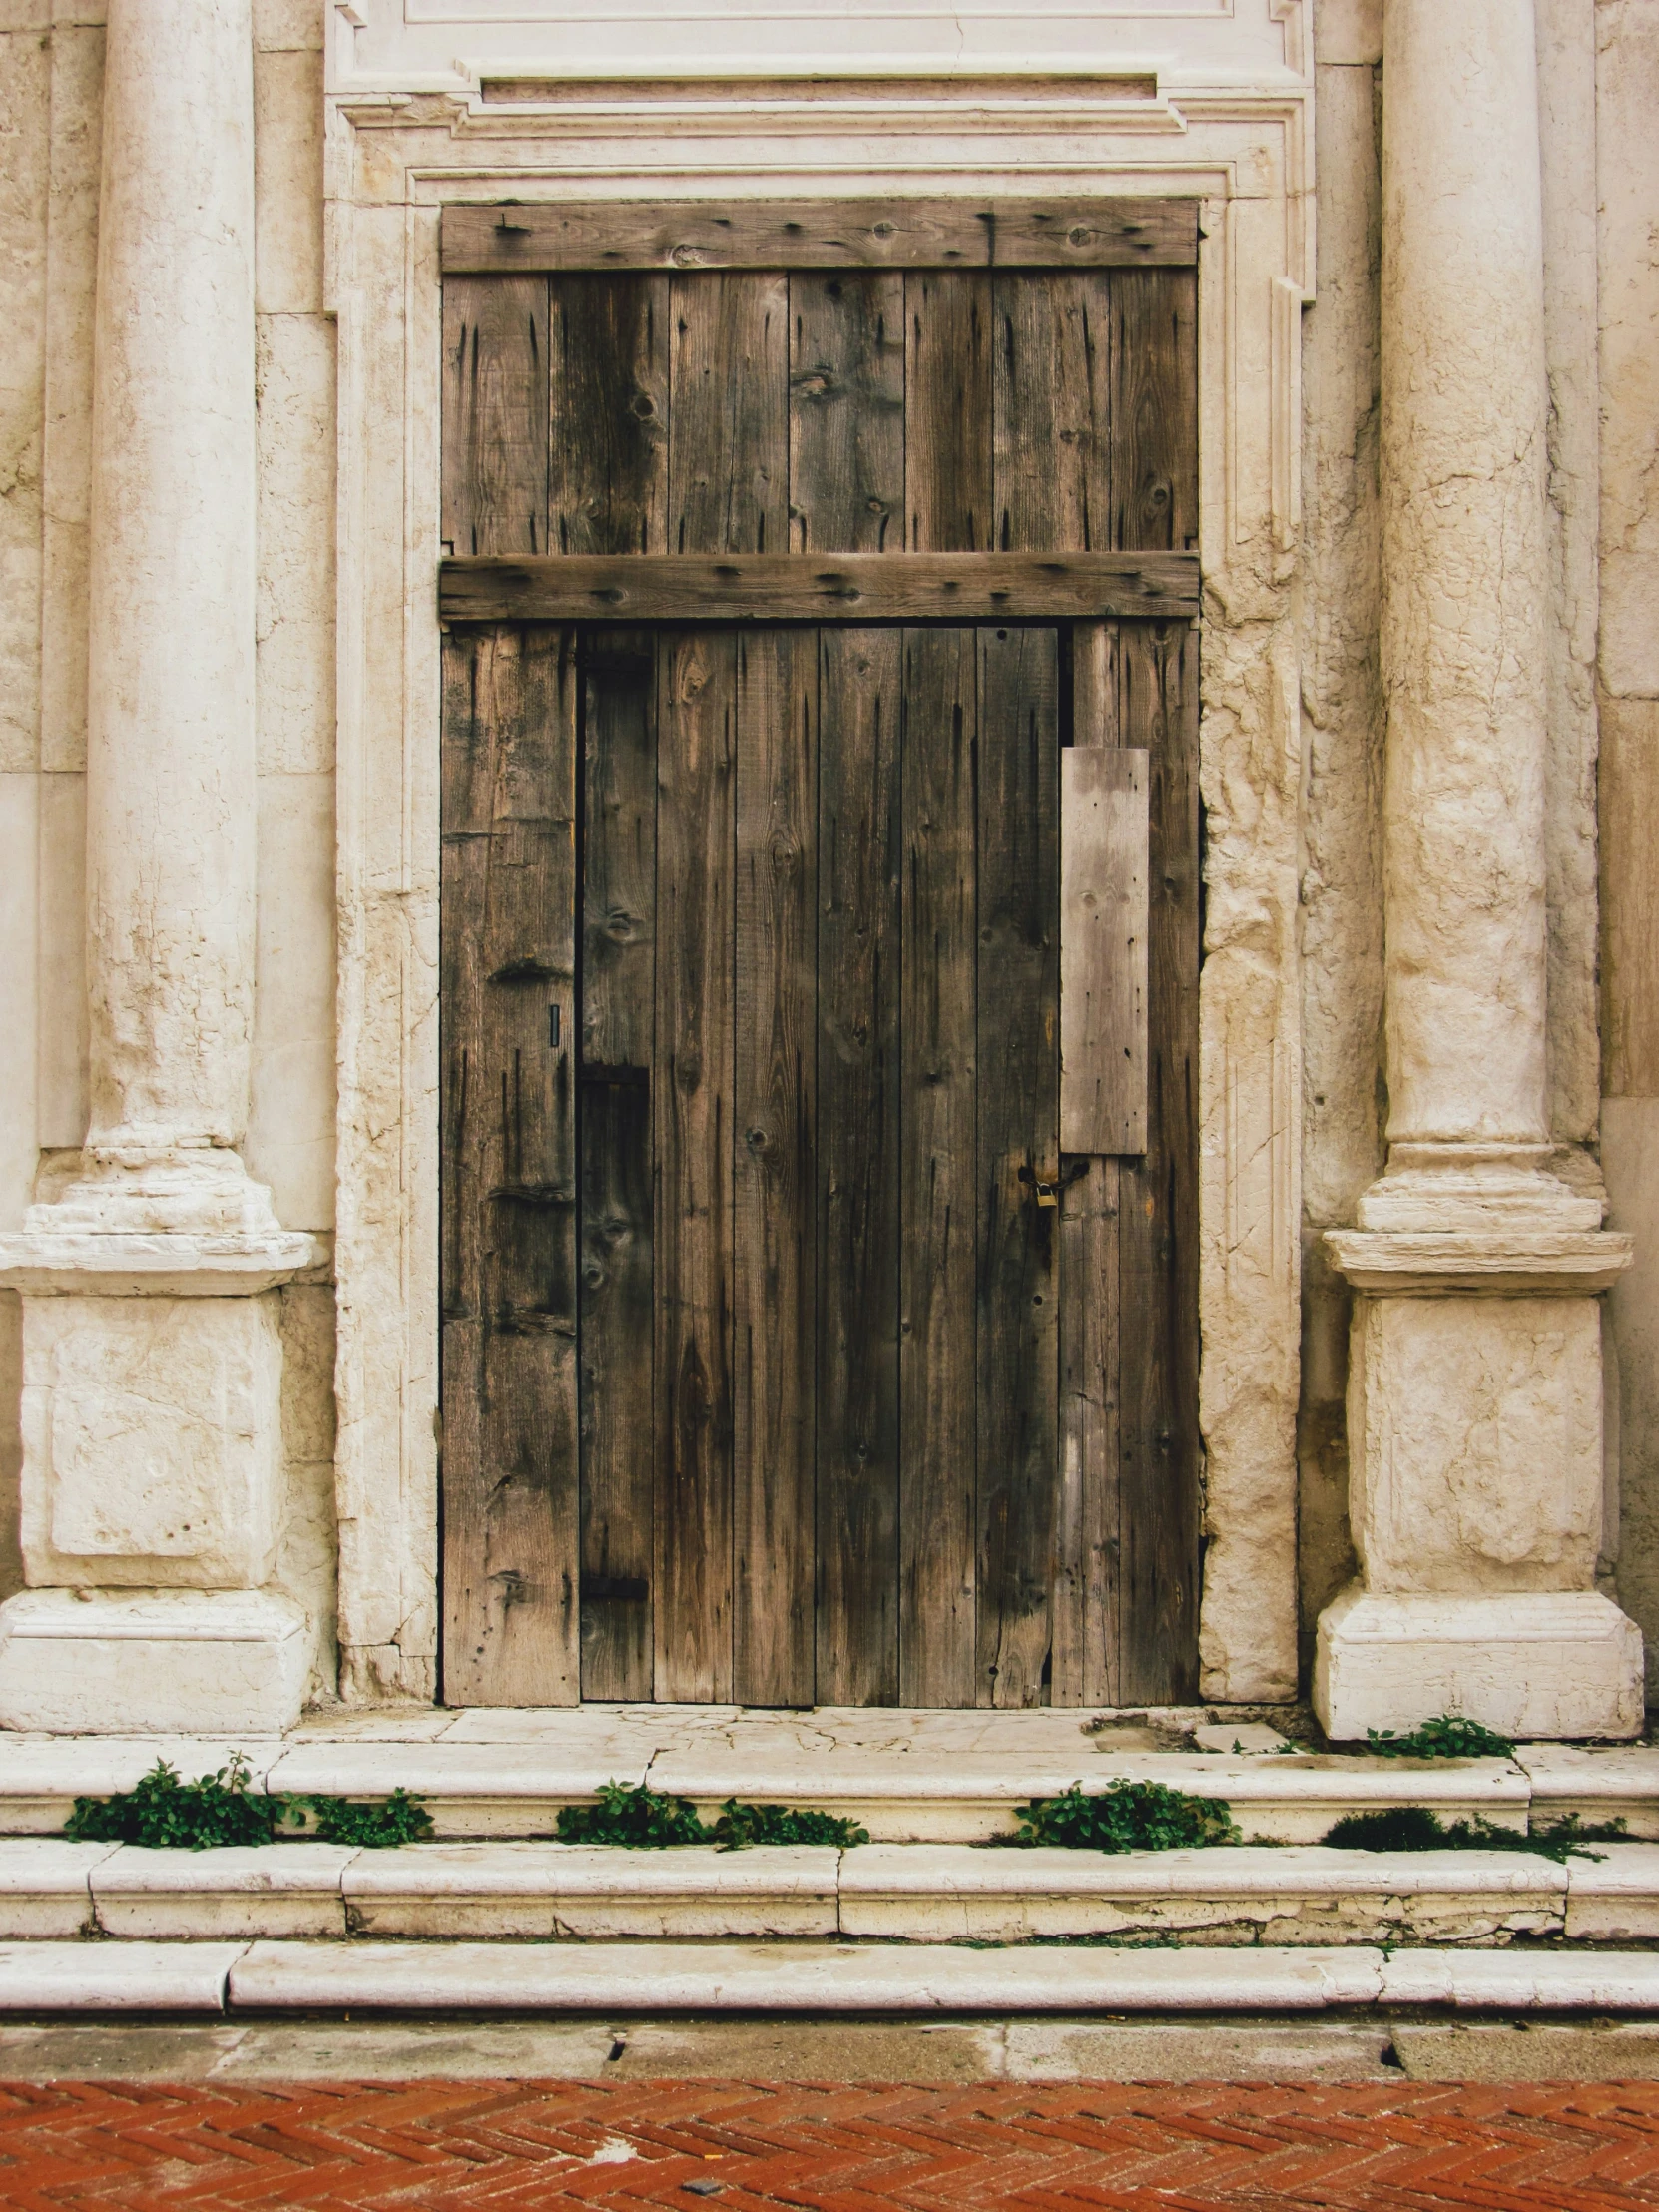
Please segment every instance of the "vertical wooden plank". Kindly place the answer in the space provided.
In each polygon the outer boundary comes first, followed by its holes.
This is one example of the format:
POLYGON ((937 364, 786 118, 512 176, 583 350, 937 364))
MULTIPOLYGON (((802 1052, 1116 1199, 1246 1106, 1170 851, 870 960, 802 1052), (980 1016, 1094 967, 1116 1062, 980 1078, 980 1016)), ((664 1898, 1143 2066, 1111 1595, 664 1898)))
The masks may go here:
POLYGON ((905 278, 905 486, 908 546, 912 552, 985 551, 994 547, 992 462, 993 394, 991 359, 991 276, 985 272, 910 272, 905 278))
POLYGON ((734 1181, 734 1359, 735 1697, 745 1705, 812 1706, 815 1687, 814 1573, 816 1490, 816 1192, 818 657, 816 632, 800 628, 743 631, 737 638, 737 734, 736 1034, 734 1181))
MULTIPOLYGON (((1053 1470, 1049 1701, 1064 1706, 1108 1701, 1116 1680, 1117 1440, 1117 1176, 1115 1162, 1093 1156, 1063 1161, 1058 1221, 1056 1463, 1053 1470)), ((1111 293, 1100 272, 999 273, 996 278, 994 493, 997 543, 1009 550, 1089 550, 1111 545, 1111 293)), ((1115 742, 1106 726, 1106 642, 1102 625, 1076 625, 1073 630, 1072 747, 1115 742)))
POLYGON ((495 633, 451 632, 443 639, 440 792, 440 1062, 443 1089, 440 1164, 440 1366, 444 1696, 460 1703, 481 1655, 479 1625, 489 1627, 483 1524, 487 1497, 481 1429, 486 1307, 483 1279, 486 1218, 483 1102, 490 1084, 482 1059, 485 1029, 483 943, 477 920, 484 910, 489 879, 495 761, 495 633))
POLYGON ((919 1706, 966 1706, 975 1703, 976 1434, 977 1430, 975 1025, 977 908, 975 878, 976 633, 971 630, 913 630, 905 633, 901 736, 903 797, 900 1381, 900 1703, 919 1706))
MULTIPOLYGON (((1198 643, 1196 628, 1133 623, 1110 629, 1116 742, 1149 751, 1149 943, 1148 1150, 1142 1159, 1120 1161, 1121 1466, 1119 1593, 1119 1694, 1124 1700, 1175 1701, 1197 1694, 1198 1433, 1197 1429, 1197 1008, 1199 945, 1197 737, 1198 643)), ((1191 547, 1197 540, 1196 273, 1138 269, 1111 272, 1113 549, 1161 550, 1191 547)))
POLYGON ((647 1700, 652 1696, 653 1420, 652 1065, 655 1000, 656 749, 655 647, 650 632, 589 632, 582 648, 584 791, 581 844, 583 933, 581 974, 579 1358, 582 1425, 581 1684, 588 1699, 647 1700))
POLYGON ((1146 753, 1129 748, 1074 747, 1062 757, 1061 820, 1060 1145, 1064 1151, 1083 1154, 1140 1154, 1146 1150, 1148 767, 1146 753))
POLYGON ((1109 293, 1105 271, 1039 273, 1001 272, 993 279, 995 545, 1001 550, 1093 550, 1110 544, 1109 372, 1111 359, 1109 293))
POLYGON ((1197 340, 1197 276, 1193 269, 1114 269, 1107 277, 1111 301, 1111 429, 1112 534, 1106 550, 1185 550, 1196 546, 1198 527, 1197 340))
POLYGON ((550 279, 549 334, 551 349, 548 516, 548 549, 557 554, 661 553, 667 549, 669 346, 669 278, 644 273, 560 274, 550 279))
MULTIPOLYGON (((900 640, 896 632, 825 632, 822 643, 823 746, 820 795, 819 1059, 821 1269, 817 1547, 817 1695, 828 1703, 890 1703, 898 1696, 898 844, 900 640)), ((904 277, 896 272, 797 273, 791 279, 791 542, 801 551, 902 551, 904 534, 904 277)))
POLYGON ((1051 1637, 1049 1600, 1058 1472, 1059 895, 1058 639, 1052 629, 984 629, 979 632, 977 1068, 978 1300, 978 1498, 977 1703, 1011 1707, 1035 1706, 1047 1698, 1051 1637))
MULTIPOLYGON (((1064 1706, 1121 1703, 1119 1635, 1120 1503, 1120 1185, 1117 1159, 1086 1155, 1065 1160, 1060 1232, 1060 1488, 1056 1532, 1051 1703, 1064 1706)), ((1111 625, 1077 624, 1072 633, 1072 752, 1117 744, 1116 666, 1111 625)))
POLYGON ((671 383, 668 551, 683 553, 781 553, 788 550, 789 425, 788 414, 789 340, 788 279, 781 272, 747 271, 677 275, 670 279, 671 383))
POLYGON ((574 1703, 579 1693, 577 1597, 578 1481, 573 1085, 576 688, 573 634, 556 630, 498 630, 447 642, 444 753, 445 1207, 453 1273, 444 1286, 445 1695, 456 1703, 574 1703))
POLYGON ((1121 1695, 1126 1701, 1185 1702, 1197 1695, 1197 1598, 1199 1483, 1198 1388, 1197 1013, 1199 966, 1198 634, 1195 625, 1134 623, 1117 626, 1118 724, 1122 738, 1149 753, 1149 1011, 1148 1150, 1140 1160, 1120 1160, 1122 1345, 1121 1695))
POLYGON ((656 1696, 660 1699, 726 1703, 732 1696, 732 1266, 734 733, 736 706, 736 637, 731 631, 660 632, 658 647, 658 937, 656 1027, 652 1086, 656 1153, 656 1461, 654 1615, 656 1696))
POLYGON ((827 551, 900 552, 904 542, 904 278, 900 272, 847 270, 796 273, 789 278, 790 332, 791 550, 808 554, 827 551))
POLYGON ((443 401, 441 535, 457 555, 543 554, 547 548, 548 398, 548 289, 546 276, 447 277, 443 286, 443 401))
POLYGON ((1119 1491, 1119 1163, 1115 1158, 1095 1157, 1067 1164, 1069 1178, 1060 1198, 1060 1484, 1055 1547, 1053 1659, 1050 1703, 1059 1706, 1120 1704, 1118 1643, 1119 1491))
POLYGON ((890 1704, 900 1699, 899 1653, 900 846, 900 711, 903 639, 896 629, 835 629, 820 634, 821 764, 818 825, 819 962, 818 1123, 820 1215, 817 1693, 825 1704, 890 1704))

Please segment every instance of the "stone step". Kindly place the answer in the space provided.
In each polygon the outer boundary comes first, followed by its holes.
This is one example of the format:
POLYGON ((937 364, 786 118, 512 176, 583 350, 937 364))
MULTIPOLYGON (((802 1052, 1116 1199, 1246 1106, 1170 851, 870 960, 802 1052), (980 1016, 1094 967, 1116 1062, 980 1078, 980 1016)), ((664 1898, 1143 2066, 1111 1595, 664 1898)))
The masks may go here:
MULTIPOLYGON (((247 1755, 256 1788, 378 1800, 400 1786, 425 1800, 440 1839, 549 1837, 563 1805, 590 1803, 606 1781, 641 1784, 690 1799, 707 1818, 729 1797, 822 1809, 859 1822, 877 1842, 976 1842, 1013 1832, 1015 1808, 1029 1800, 1124 1777, 1225 1799, 1248 1839, 1316 1843, 1344 1813, 1402 1803, 1427 1805, 1449 1820, 1477 1816, 1524 1830, 1532 1789, 1523 1760, 1409 1761, 1357 1756, 1124 1748, 1137 1737, 1182 1739, 1176 1729, 1116 1728, 1107 1717, 1054 1713, 818 1713, 793 1717, 716 1708, 588 1708, 557 1712, 417 1712, 310 1723, 283 1741, 233 1745, 213 1740, 0 1736, 0 1835, 58 1833, 75 1797, 127 1790, 162 1757, 188 1778, 218 1767, 238 1748, 247 1755)), ((1635 1835, 1659 1836, 1659 1752, 1590 1753, 1571 1786, 1586 1803, 1603 1758, 1623 1760, 1620 1807, 1635 1835)))
POLYGON ((579 2015, 750 2014, 1086 2016, 1104 2013, 1374 2011, 1391 2006, 1464 2011, 1642 2013, 1659 2011, 1659 1955, 1647 1951, 1264 1947, 1136 1950, 1060 1945, 978 1950, 939 1945, 923 1952, 880 1942, 414 1942, 271 1940, 246 1943, 40 1941, 0 1945, 0 2013, 349 2013, 579 2015))
POLYGON ((1575 1814, 1588 1824, 1623 1819, 1631 1838, 1659 1839, 1659 1746, 1588 1747, 1551 1743, 1518 1746, 1515 1758, 1529 1779, 1532 1819, 1547 1823, 1575 1814))
POLYGON ((704 1846, 652 1851, 512 1842, 416 1845, 381 1851, 303 1844, 200 1852, 96 1845, 41 1838, 0 1840, 0 1938, 50 1939, 88 1934, 128 1940, 357 1936, 453 1940, 477 1938, 877 1938, 927 1944, 1099 1936, 1210 1945, 1506 1944, 1517 1939, 1648 1940, 1659 1937, 1659 1845, 1615 1844, 1559 1864, 1539 1855, 1501 1852, 1370 1854, 1311 1847, 1243 1847, 1112 1856, 1059 1850, 1003 1851, 944 1845, 871 1845, 848 1850, 763 1847, 728 1853, 704 1846))
POLYGON ((1012 1832, 1016 1807, 1080 1781, 1092 1789, 1121 1776, 1226 1799, 1247 1839, 1314 1844, 1343 1813, 1395 1804, 1427 1805, 1448 1820, 1478 1815, 1513 1829, 1575 1813, 1588 1820, 1625 1819, 1630 1837, 1659 1840, 1659 1747, 1519 1746, 1513 1760, 1413 1761, 1358 1756, 1154 1749, 1156 1742, 1253 1743, 1272 1733, 1250 1724, 1206 1726, 1198 1714, 1163 1716, 1156 1727, 1118 1725, 1109 1714, 827 1711, 789 1716, 731 1708, 586 1707, 557 1711, 416 1709, 311 1720, 284 1740, 39 1737, 0 1733, 0 1835, 58 1834, 77 1795, 105 1796, 129 1789, 162 1758, 191 1779, 244 1752, 256 1787, 379 1800, 400 1786, 425 1799, 441 1839, 550 1837, 561 1806, 591 1802, 605 1781, 643 1784, 689 1798, 710 1818, 728 1796, 824 1809, 859 1821, 877 1842, 976 1842, 1012 1832))

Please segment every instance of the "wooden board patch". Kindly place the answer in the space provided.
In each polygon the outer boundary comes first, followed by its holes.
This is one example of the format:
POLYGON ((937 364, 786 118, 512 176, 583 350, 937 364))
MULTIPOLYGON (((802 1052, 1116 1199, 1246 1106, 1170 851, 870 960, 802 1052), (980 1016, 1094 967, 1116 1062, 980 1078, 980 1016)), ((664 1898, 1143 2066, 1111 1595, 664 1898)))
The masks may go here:
POLYGON ((1148 828, 1148 753, 1138 748, 1072 747, 1061 756, 1061 1149, 1078 1154, 1139 1155, 1147 1150, 1148 828))

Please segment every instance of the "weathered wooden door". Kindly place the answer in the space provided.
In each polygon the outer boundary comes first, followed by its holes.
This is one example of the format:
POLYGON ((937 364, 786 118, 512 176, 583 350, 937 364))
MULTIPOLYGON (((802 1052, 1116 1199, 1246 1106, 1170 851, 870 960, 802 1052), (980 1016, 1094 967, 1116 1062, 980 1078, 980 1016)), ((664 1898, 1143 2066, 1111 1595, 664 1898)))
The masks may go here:
POLYGON ((444 1684, 451 1703, 671 1699, 764 1704, 1070 1705, 1174 1700, 1194 1694, 1198 1507, 1195 1092, 1198 907, 1195 221, 1191 204, 896 203, 876 207, 450 209, 444 221, 443 1306, 444 1684))

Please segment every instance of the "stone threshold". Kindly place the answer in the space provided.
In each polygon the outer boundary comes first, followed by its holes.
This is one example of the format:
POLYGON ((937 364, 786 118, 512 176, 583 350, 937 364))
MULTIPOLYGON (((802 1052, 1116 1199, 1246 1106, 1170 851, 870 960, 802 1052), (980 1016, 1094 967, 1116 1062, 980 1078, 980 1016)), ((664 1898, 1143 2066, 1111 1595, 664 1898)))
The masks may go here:
POLYGON ((121 1940, 387 1936, 449 1942, 470 1939, 868 1938, 919 1944, 1103 1936, 1217 1946, 1441 1943, 1495 1946, 1542 1938, 1603 1942, 1659 1940, 1659 1845, 1613 1844, 1565 1862, 1509 1852, 1356 1853, 1317 1847, 1202 1849, 1114 1856, 1065 1850, 987 1851, 959 1845, 871 1845, 849 1850, 762 1847, 729 1854, 707 1846, 650 1851, 537 1843, 427 1844, 377 1851, 304 1843, 209 1851, 151 1850, 41 1838, 0 1840, 0 1938, 38 1940, 100 1936, 121 1940))
POLYGON ((1659 2012, 1659 1954, 1643 1952, 1276 1947, 1129 1950, 1056 1945, 1007 1949, 913 1948, 877 1943, 417 1943, 273 1940, 213 1943, 39 1941, 0 1945, 0 2010, 30 2015, 127 2012, 181 2014, 317 2012, 582 2014, 586 2013, 924 2016, 1369 2011, 1394 2006, 1457 2012, 1647 2014, 1659 2012))
POLYGON ((592 1802, 601 1784, 615 1780, 688 1797, 708 1816, 729 1796, 822 1809, 859 1821, 877 1842, 976 1842, 1010 1832, 1019 1803, 1116 1778, 1146 1779, 1227 1800, 1247 1838, 1314 1844, 1344 1812, 1407 1803, 1429 1806, 1447 1820, 1480 1816, 1512 1829, 1575 1812, 1587 1819, 1625 1818, 1631 1837, 1659 1840, 1659 1747, 1519 1746, 1513 1760, 1415 1761, 1253 1749, 1275 1732, 1249 1722, 1205 1725, 1199 1713, 1146 1714, 1132 1724, 1090 1712, 954 1713, 872 1710, 780 1714, 723 1707, 586 1707, 552 1710, 414 1708, 314 1715, 285 1738, 0 1736, 0 1835, 57 1834, 77 1797, 128 1790, 162 1757, 189 1779, 244 1752, 257 1788, 380 1800, 400 1786, 424 1798, 442 1839, 549 1836, 562 1805, 592 1802), (1154 1748, 1174 1740, 1217 1746, 1184 1751, 1154 1748))

